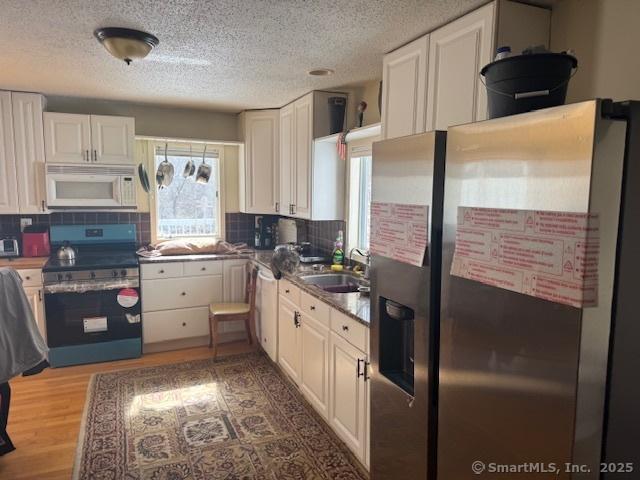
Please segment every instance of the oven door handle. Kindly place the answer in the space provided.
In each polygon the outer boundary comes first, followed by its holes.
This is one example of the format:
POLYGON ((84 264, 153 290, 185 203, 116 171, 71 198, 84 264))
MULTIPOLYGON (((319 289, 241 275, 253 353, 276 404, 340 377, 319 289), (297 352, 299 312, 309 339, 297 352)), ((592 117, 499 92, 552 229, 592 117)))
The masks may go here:
POLYGON ((111 280, 107 281, 75 282, 68 282, 46 285, 44 287, 44 293, 48 295, 62 293, 82 293, 92 291, 102 291, 117 290, 127 288, 139 288, 139 279, 126 279, 128 280, 115 281, 111 280))

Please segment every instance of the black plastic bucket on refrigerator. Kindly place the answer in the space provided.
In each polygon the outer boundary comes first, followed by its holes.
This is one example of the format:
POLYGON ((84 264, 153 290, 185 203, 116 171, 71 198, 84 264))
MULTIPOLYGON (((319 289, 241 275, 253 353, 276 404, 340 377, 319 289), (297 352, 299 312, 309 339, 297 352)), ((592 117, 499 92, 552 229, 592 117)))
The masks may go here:
POLYGON ((346 107, 346 98, 342 97, 329 97, 328 99, 330 115, 330 134, 334 134, 343 131, 345 111, 346 107))
POLYGON ((577 69, 577 59, 570 55, 562 53, 541 53, 539 54, 517 55, 495 61, 485 66, 480 73, 484 78, 487 94, 489 118, 496 118, 564 104, 566 97, 568 84, 573 72, 577 69))

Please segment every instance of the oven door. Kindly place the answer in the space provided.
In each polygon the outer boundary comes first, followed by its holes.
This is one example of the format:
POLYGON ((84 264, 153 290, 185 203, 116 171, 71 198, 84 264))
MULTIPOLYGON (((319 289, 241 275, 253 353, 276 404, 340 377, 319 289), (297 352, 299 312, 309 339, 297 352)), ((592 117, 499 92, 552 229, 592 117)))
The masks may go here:
POLYGON ((97 291, 45 293, 45 304, 47 331, 47 339, 49 347, 56 347, 86 344, 125 339, 141 338, 141 325, 140 288, 117 288, 97 291))

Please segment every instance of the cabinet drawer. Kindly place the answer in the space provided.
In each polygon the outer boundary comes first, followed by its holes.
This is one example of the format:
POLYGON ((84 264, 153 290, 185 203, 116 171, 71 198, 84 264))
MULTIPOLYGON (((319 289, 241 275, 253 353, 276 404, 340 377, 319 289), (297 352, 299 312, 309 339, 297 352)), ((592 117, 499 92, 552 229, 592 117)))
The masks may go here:
POLYGON ((300 307, 302 311, 320 323, 328 327, 330 324, 330 313, 331 307, 317 298, 301 290, 300 295, 300 307))
POLYGON ((194 276, 217 275, 221 275, 223 272, 223 261, 191 261, 189 262, 184 262, 183 267, 184 276, 194 276))
POLYGON ((20 269, 22 270, 17 270, 17 272, 21 278, 23 283, 23 287, 35 286, 39 286, 43 284, 42 275, 42 271, 39 269, 20 269))
POLYGON ((359 323, 355 320, 334 309, 331 309, 331 329, 361 351, 368 353, 368 342, 367 327, 359 323))
POLYGON ((176 277, 182 276, 183 270, 183 262, 168 262, 166 263, 157 263, 141 264, 141 275, 143 280, 148 279, 154 279, 176 277))
POLYGON ((292 302, 297 306, 300 304, 300 289, 287 280, 281 279, 279 282, 279 293, 286 298, 292 302))
POLYGON ((142 282, 142 298, 144 311, 171 310, 175 309, 202 306, 207 306, 213 302, 221 302, 223 298, 223 288, 222 275, 148 280, 142 282))
POLYGON ((146 344, 164 341, 203 336, 209 335, 208 314, 208 307, 199 307, 179 310, 170 310, 145 313, 143 317, 143 342, 146 344))

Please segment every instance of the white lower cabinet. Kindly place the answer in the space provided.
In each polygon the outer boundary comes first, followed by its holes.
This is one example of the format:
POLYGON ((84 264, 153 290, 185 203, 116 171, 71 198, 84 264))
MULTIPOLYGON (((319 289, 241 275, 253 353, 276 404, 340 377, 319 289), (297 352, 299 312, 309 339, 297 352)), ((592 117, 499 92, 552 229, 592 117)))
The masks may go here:
POLYGON ((46 340, 46 325, 44 307, 44 298, 42 274, 42 269, 22 269, 17 271, 22 280, 23 288, 33 313, 36 324, 42 336, 46 340))
POLYGON ((288 300, 284 296, 280 295, 279 303, 278 326, 278 363, 285 372, 296 384, 300 384, 301 358, 301 334, 298 325, 298 314, 297 306, 288 300))
POLYGON ((331 336, 330 369, 330 400, 329 423, 338 435, 363 463, 366 463, 368 438, 367 429, 368 401, 367 384, 365 377, 365 370, 367 366, 367 358, 365 354, 332 331, 331 336))
POLYGON ((368 362, 368 330, 365 326, 298 288, 287 280, 279 280, 278 335, 278 362, 281 368, 300 389, 302 394, 367 468, 369 464, 369 401, 368 362))
POLYGON ((301 367, 301 378, 300 389, 307 399, 326 420, 328 418, 329 406, 329 377, 328 373, 329 361, 329 329, 315 320, 307 314, 301 313, 300 318, 301 351, 302 356, 301 367))
POLYGON ((24 290, 33 312, 34 318, 41 335, 46 340, 46 328, 44 310, 44 303, 43 286, 37 286, 35 287, 24 287, 24 290))
POLYGON ((170 262, 154 262, 141 265, 142 304, 143 310, 143 340, 146 351, 154 351, 169 350, 188 346, 209 345, 209 304, 217 302, 244 302, 245 268, 247 260, 229 260, 170 262))

